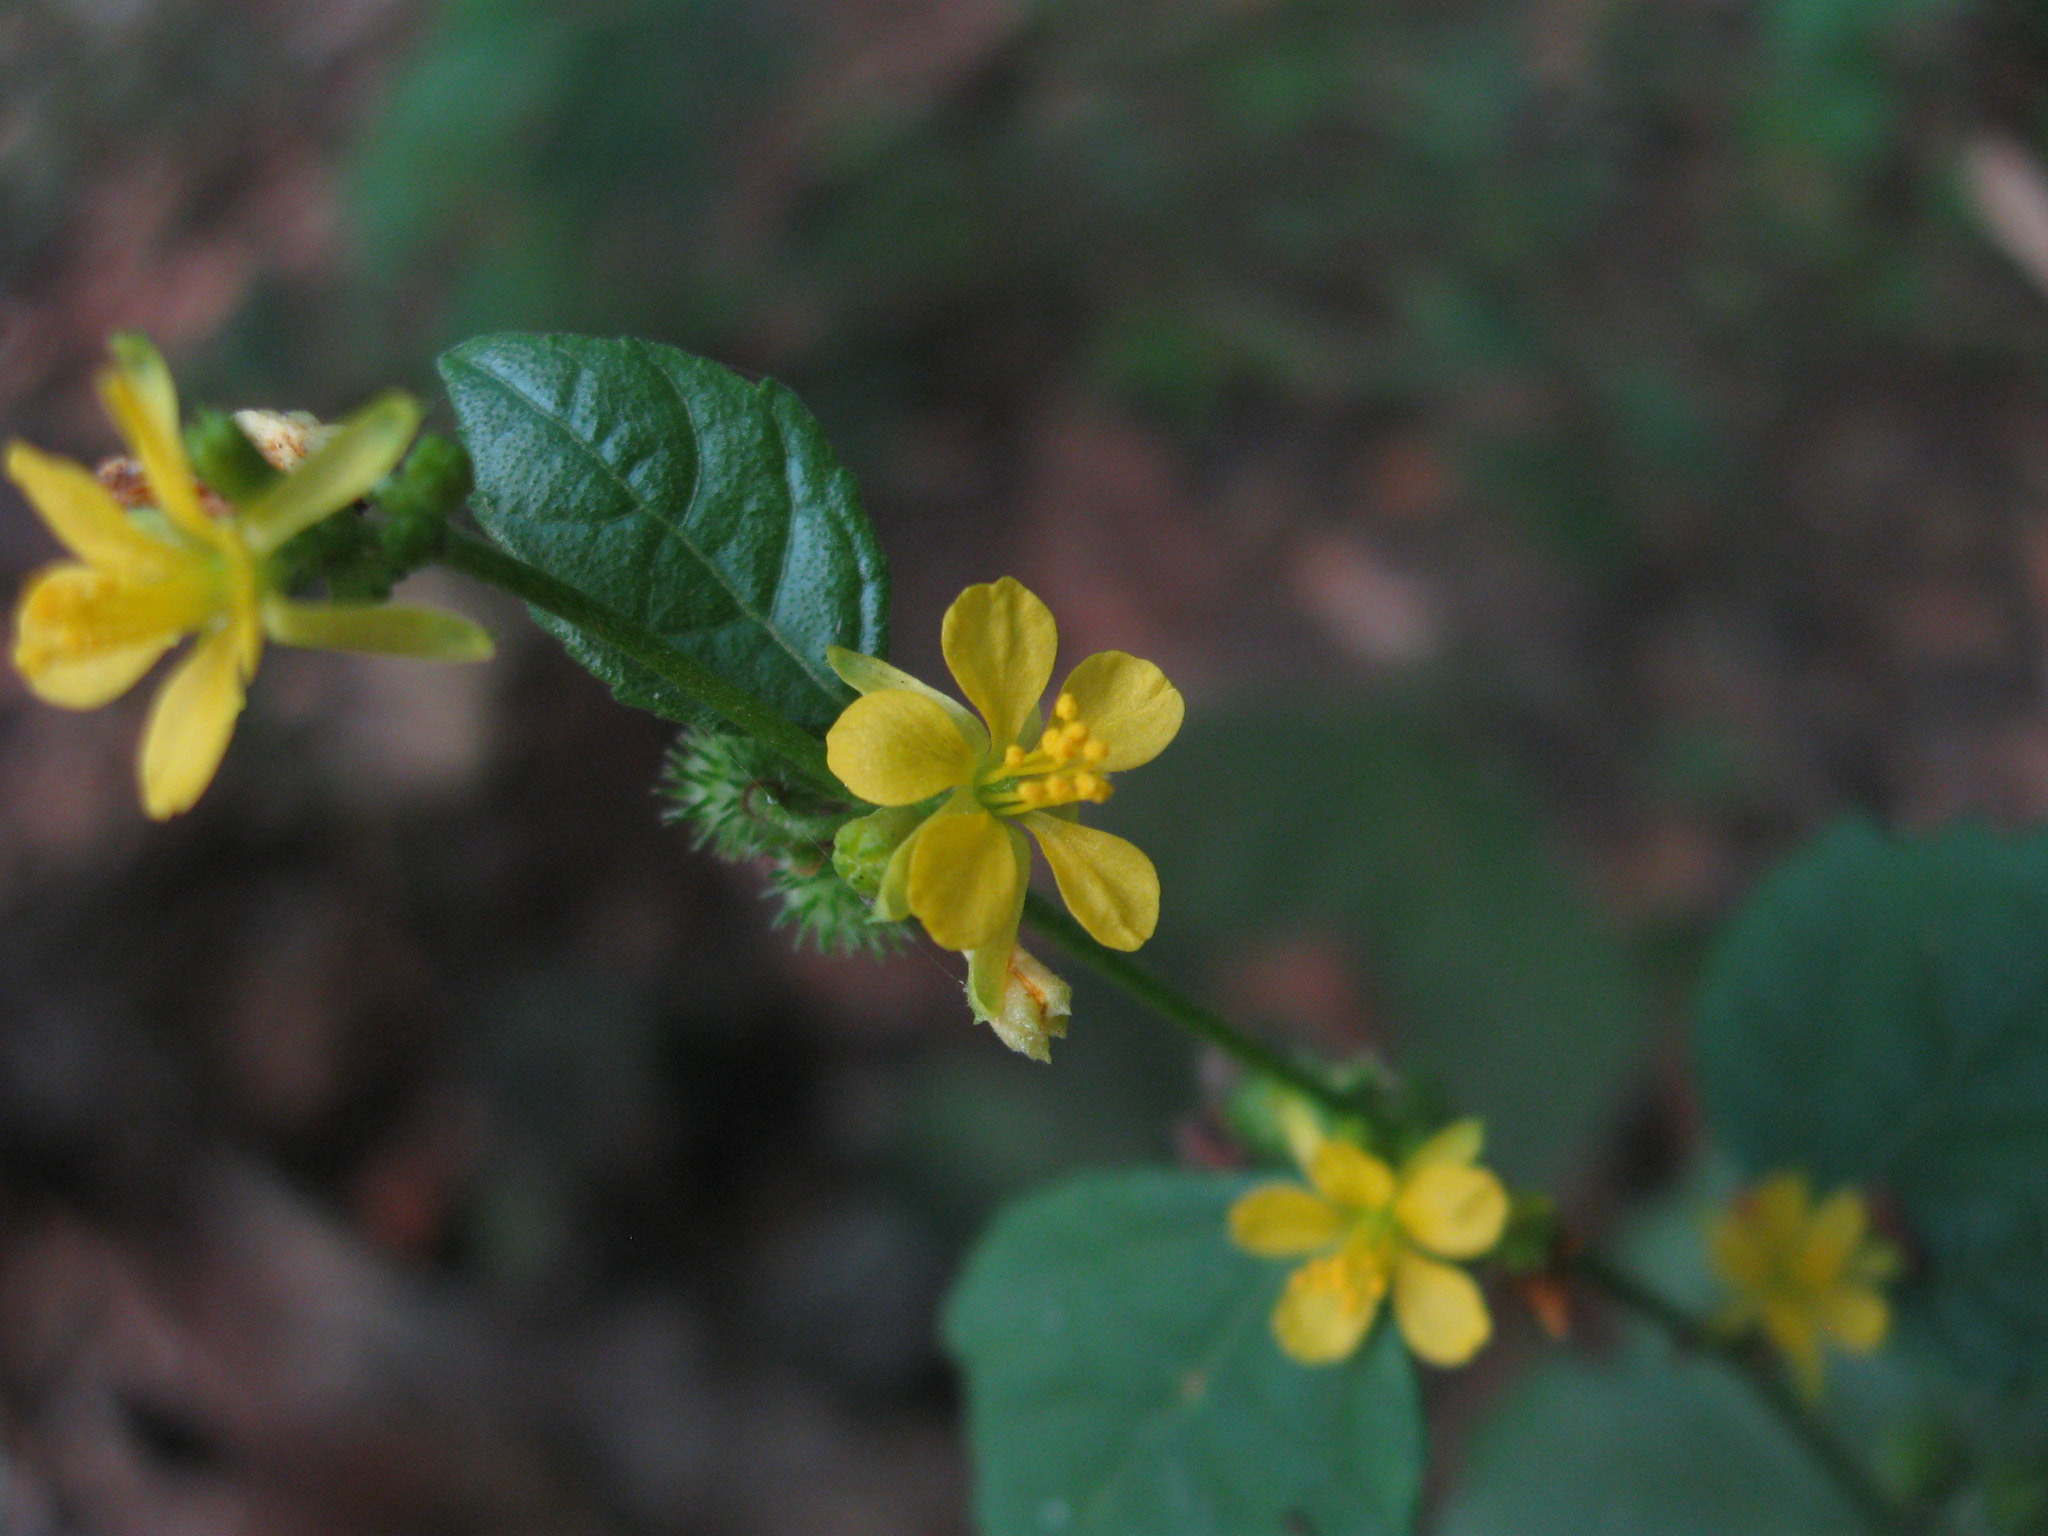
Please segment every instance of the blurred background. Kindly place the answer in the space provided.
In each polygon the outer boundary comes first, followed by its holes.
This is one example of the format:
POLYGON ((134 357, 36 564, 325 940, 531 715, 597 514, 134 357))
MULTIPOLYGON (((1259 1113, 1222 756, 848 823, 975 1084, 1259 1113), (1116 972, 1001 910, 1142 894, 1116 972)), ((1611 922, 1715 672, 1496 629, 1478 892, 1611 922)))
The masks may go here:
MULTIPOLYGON (((89 387, 108 330, 150 331, 193 402, 339 413, 393 382, 436 400, 435 352, 491 328, 642 334, 793 385, 860 477, 896 577, 896 659, 936 677, 938 615, 962 584, 1015 573, 1059 614, 1068 660, 1109 645, 1157 659, 1192 701, 1187 735, 1108 810, 1161 864, 1168 904, 1151 958, 1250 1021, 1324 1050, 1397 1052, 1488 1118, 1498 1167, 1551 1182, 1593 1230, 1699 1153, 1683 1035, 1689 989, 1711 928, 1767 861, 1844 806, 1903 825, 2048 817, 2042 621, 2048 602, 2047 18, 2018 0, 8 0, 0 4, 0 417, 7 433, 91 460, 116 449, 89 387)), ((505 603, 429 575, 420 584, 499 633, 494 666, 442 669, 272 650, 220 779, 193 815, 156 828, 136 808, 131 765, 146 691, 96 715, 50 711, 0 675, 0 1522, 9 1535, 444 1532, 958 1535, 968 1483, 933 1312, 963 1248, 998 1204, 1071 1168, 1175 1157, 1225 1164, 1209 1063, 1084 981, 1070 1041, 1038 1068, 969 1023, 950 958, 924 947, 888 963, 799 955, 768 928, 759 879, 693 853, 652 794, 669 731, 616 706, 505 603)), ((1536 1349, 1526 1308, 1499 1295, 1503 1346, 1430 1393, 1445 1481, 1470 1423, 1536 1349)), ((11 589, 54 548, 10 486, 0 493, 0 561, 11 589)))

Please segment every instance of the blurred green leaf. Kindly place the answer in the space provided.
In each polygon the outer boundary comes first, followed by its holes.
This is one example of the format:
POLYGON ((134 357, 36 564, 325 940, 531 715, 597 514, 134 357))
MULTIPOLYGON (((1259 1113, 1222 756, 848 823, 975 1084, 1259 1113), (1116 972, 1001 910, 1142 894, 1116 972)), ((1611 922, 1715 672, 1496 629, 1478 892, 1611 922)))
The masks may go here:
POLYGON ((1382 1325, 1361 1355, 1341 1367, 1306 1369, 1280 1355, 1267 1323, 1285 1268, 1234 1251, 1225 1238, 1226 1213, 1243 1180, 1151 1170, 1079 1179, 1009 1209, 978 1249, 948 1308, 945 1335, 966 1373, 971 1437, 978 1469, 976 1514, 984 1536, 1229 1536, 1389 1536, 1412 1528, 1425 1450, 1412 1368, 1393 1328, 1382 1325))
MULTIPOLYGON (((886 650, 887 575, 852 478, 837 462, 815 421, 791 392, 771 381, 750 382, 711 362, 655 343, 569 336, 496 335, 477 338, 444 354, 439 363, 476 468, 476 518, 501 545, 692 655, 803 727, 823 728, 846 697, 823 658, 829 643, 876 655, 886 650)), ((536 617, 623 702, 679 721, 694 717, 693 701, 620 654, 546 614, 536 617)))
POLYGON ((1854 1514, 1744 1387, 1717 1365, 1670 1357, 1646 1345, 1603 1367, 1572 1358, 1543 1365, 1518 1385, 1474 1438, 1436 1529, 1438 1536, 1811 1536, 1837 1536, 1860 1528, 1854 1514))
POLYGON ((1567 1176, 1605 1127, 1640 1058, 1645 1019, 1623 949, 1545 839, 1518 781, 1422 709, 1390 706, 1354 714, 1307 714, 1268 706, 1199 719, 1114 802, 1117 828, 1153 855, 1163 879, 1164 913, 1159 945, 1196 966, 1226 943, 1288 927, 1333 934, 1357 948, 1376 999, 1384 999, 1398 1062, 1440 1076, 1456 1108, 1488 1120, 1488 1160, 1511 1180, 1550 1183, 1567 1176))
POLYGON ((1967 1365, 1994 1376, 2020 1376, 2048 1362, 2048 1112, 2048 837, 2008 839, 1972 825, 1921 838, 1898 838, 1858 819, 1841 824, 1773 872, 1737 916, 1709 970, 1696 1027, 1706 1103, 1717 1134, 1752 1175, 1786 1165, 1806 1168, 1823 1188, 1843 1181, 1885 1187, 1895 1196, 1925 1259, 1916 1291, 1948 1344, 1967 1365))

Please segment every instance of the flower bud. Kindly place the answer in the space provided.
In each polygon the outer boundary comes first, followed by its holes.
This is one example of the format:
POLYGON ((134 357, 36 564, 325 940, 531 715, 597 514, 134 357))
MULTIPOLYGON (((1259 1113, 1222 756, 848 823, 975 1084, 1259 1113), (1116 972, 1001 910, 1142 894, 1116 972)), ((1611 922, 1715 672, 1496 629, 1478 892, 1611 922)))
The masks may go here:
POLYGON ((970 981, 967 991, 972 1010, 979 1021, 989 1024, 1001 1040, 1013 1050, 1041 1062, 1049 1061, 1051 1039, 1064 1037, 1071 1012, 1071 987, 1021 947, 1012 945, 1007 963, 999 1008, 991 1013, 977 998, 972 978, 976 969, 988 963, 985 951, 969 951, 970 981))

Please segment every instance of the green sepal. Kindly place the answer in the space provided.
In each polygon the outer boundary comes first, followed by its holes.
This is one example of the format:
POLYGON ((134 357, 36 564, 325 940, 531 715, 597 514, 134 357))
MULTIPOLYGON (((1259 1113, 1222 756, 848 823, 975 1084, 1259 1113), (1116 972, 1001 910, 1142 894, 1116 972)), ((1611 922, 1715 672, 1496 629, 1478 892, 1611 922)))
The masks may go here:
POLYGON ((377 532, 379 546, 395 574, 405 574, 427 561, 439 550, 445 538, 448 516, 460 506, 473 489, 473 472, 469 457, 459 443, 440 434, 425 433, 418 438, 403 464, 374 491, 373 498, 382 516, 377 532))
POLYGON ((845 822, 835 835, 832 855, 834 867, 845 882, 867 900, 874 901, 892 856, 908 837, 930 814, 929 806, 889 807, 845 822))
POLYGON ((241 503, 255 499, 281 478, 280 472, 270 464, 229 413, 205 407, 194 414, 183 429, 186 450, 196 476, 203 482, 231 502, 241 503))

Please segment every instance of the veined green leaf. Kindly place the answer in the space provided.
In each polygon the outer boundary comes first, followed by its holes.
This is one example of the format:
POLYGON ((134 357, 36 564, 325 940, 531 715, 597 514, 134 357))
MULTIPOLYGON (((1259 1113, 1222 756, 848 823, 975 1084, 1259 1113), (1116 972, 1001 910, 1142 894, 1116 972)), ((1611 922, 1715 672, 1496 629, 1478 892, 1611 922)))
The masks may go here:
MULTIPOLYGON (((668 347, 637 340, 504 334, 478 337, 441 356, 440 367, 475 466, 477 520, 503 547, 693 656, 803 727, 823 728, 849 696, 823 659, 830 643, 875 655, 887 650, 888 575, 850 474, 838 464, 814 419, 788 390, 771 381, 750 382, 714 363, 668 347)), ((681 721, 698 717, 695 702, 610 647, 545 614, 536 617, 624 703, 681 721)))

